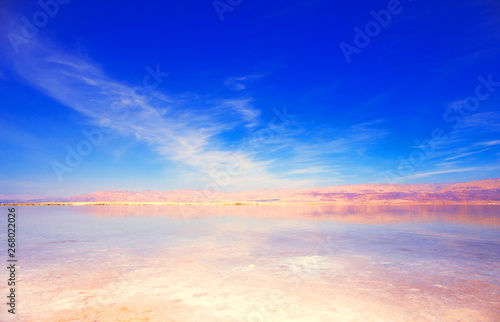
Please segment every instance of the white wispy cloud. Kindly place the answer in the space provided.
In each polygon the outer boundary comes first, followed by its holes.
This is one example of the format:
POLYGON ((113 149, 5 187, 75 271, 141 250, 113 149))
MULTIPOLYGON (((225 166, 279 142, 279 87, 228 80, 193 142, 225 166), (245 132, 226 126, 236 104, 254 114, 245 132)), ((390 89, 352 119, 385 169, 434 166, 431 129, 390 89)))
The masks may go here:
MULTIPOLYGON (((317 167, 312 167, 308 168, 295 170, 290 171, 289 174, 309 174, 324 173, 328 173, 332 171, 330 170, 325 168, 317 167)), ((339 174, 338 172, 335 174, 339 174)))
POLYGON ((480 169, 481 168, 474 167, 470 167, 468 168, 460 168, 445 170, 429 171, 425 172, 421 172, 399 178, 396 182, 404 182, 408 180, 417 179, 433 176, 443 174, 453 173, 464 172, 476 171, 480 169))
POLYGON ((492 140, 488 141, 480 142, 476 143, 476 145, 481 146, 489 146, 500 145, 500 140, 492 140))
POLYGON ((245 122, 248 127, 254 127, 258 125, 258 118, 261 113, 260 110, 254 108, 251 104, 251 99, 241 99, 239 100, 229 100, 224 102, 224 104, 229 106, 233 110, 240 115, 245 122))
POLYGON ((248 76, 235 77, 231 77, 225 80, 224 82, 224 86, 225 86, 232 90, 236 91, 240 91, 246 89, 246 82, 251 81, 258 79, 262 77, 262 75, 246 75, 248 76))
POLYGON ((306 143, 297 144, 295 148, 300 153, 311 157, 319 155, 353 153, 362 153, 384 138, 390 133, 387 130, 374 126, 383 123, 382 119, 373 121, 356 124, 346 128, 341 127, 337 128, 317 128, 314 133, 304 135, 309 135, 310 142, 306 143))
POLYGON ((491 111, 489 112, 478 112, 470 115, 464 118, 461 123, 457 124, 456 128, 454 131, 460 134, 463 134, 473 129, 474 133, 496 131, 500 131, 500 113, 497 111, 491 111))
MULTIPOLYGON (((391 180, 398 182, 410 182, 415 179, 428 178, 448 173, 469 172, 475 171, 474 175, 485 177, 492 176, 498 169, 491 165, 496 161, 494 155, 494 149, 500 145, 500 140, 484 139, 486 138, 497 137, 500 130, 500 111, 491 111, 483 112, 479 111, 462 118, 458 123, 450 124, 450 128, 443 127, 443 136, 430 145, 429 140, 421 140, 422 144, 412 146, 412 150, 403 158, 405 165, 400 161, 393 163, 395 167, 384 174, 391 173, 391 180), (428 151, 421 162, 412 163, 409 157, 410 153, 422 154, 422 151, 428 151), (411 171, 410 175, 399 175, 400 170, 404 173, 411 171)), ((385 181, 387 178, 377 180, 385 181)))
POLYGON ((476 154, 489 150, 490 149, 481 149, 481 150, 470 152, 460 154, 452 156, 444 159, 445 161, 452 160, 465 157, 468 156, 476 154))
MULTIPOLYGON (((313 133, 310 125, 303 124, 293 115, 279 108, 278 115, 286 114, 286 120, 276 116, 271 120, 262 120, 262 112, 253 105, 252 97, 229 99, 223 97, 206 99, 197 93, 168 94, 161 85, 152 91, 114 79, 105 73, 102 67, 87 56, 69 53, 48 42, 41 43, 32 41, 13 60, 14 69, 30 84, 55 100, 83 114, 95 125, 104 124, 117 134, 126 138, 134 137, 137 142, 144 142, 159 156, 169 164, 177 165, 183 181, 203 189, 207 183, 212 190, 217 183, 223 191, 247 190, 257 188, 298 188, 314 186, 326 182, 338 182, 352 175, 343 171, 352 165, 348 156, 355 154, 362 155, 387 136, 388 132, 381 127, 383 120, 378 120, 335 128, 315 125, 313 133)), ((259 78, 261 74, 232 78, 236 82, 242 83, 259 78)), ((121 158, 124 150, 117 148, 110 152, 117 160, 121 158)), ((146 73, 136 82, 140 84, 146 73)), ((148 83, 153 84, 151 76, 148 83)), ((160 66, 161 72, 167 72, 160 66)))
POLYGON ((80 112, 91 119, 95 125, 103 123, 121 135, 133 137, 148 144, 151 149, 168 160, 191 166, 198 181, 217 182, 221 173, 228 173, 227 169, 237 165, 238 174, 231 176, 229 184, 223 180, 222 190, 246 189, 257 187, 277 187, 294 185, 312 184, 307 181, 292 181, 269 172, 268 167, 270 161, 258 159, 255 155, 242 151, 236 151, 226 148, 223 142, 217 141, 216 136, 232 129, 239 124, 244 124, 248 127, 257 127, 260 111, 250 104, 251 100, 221 100, 220 105, 210 105, 196 98, 196 94, 187 99, 181 96, 171 96, 154 91, 141 95, 131 95, 135 87, 116 80, 106 75, 102 69, 88 57, 69 54, 55 47, 33 42, 15 57, 14 65, 17 72, 23 76, 25 80, 57 101, 80 112), (220 117, 225 110, 228 117, 220 117))
POLYGON ((440 141, 436 146, 436 152, 434 156, 438 163, 439 160, 446 161, 458 159, 488 151, 489 150, 500 144, 500 140, 484 140, 482 137, 496 135, 500 130, 500 112, 479 112, 466 117, 459 123, 448 133, 446 133, 446 139, 440 141))
POLYGON ((276 161, 271 164, 272 170, 296 177, 302 175, 316 182, 315 186, 337 184, 348 180, 353 181, 360 180, 357 176, 361 176, 362 183, 367 181, 367 175, 372 175, 378 171, 372 168, 369 162, 370 149, 374 149, 390 133, 382 127, 383 119, 355 124, 351 126, 327 127, 323 126, 309 127, 302 127, 294 124, 291 130, 285 129, 283 134, 273 140, 272 151, 276 157, 276 161))

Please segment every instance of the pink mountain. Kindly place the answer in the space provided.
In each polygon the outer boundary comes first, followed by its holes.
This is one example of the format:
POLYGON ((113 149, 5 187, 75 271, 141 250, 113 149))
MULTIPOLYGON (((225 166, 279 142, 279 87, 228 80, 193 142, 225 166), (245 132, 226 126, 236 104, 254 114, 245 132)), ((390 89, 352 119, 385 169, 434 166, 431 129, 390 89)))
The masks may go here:
MULTIPOLYGON (((311 188, 294 190, 282 189, 268 189, 229 193, 212 191, 194 190, 152 191, 131 192, 127 191, 104 191, 65 198, 45 198, 26 200, 21 202, 66 202, 70 203, 81 202, 154 202, 177 203, 309 203, 351 203, 355 204, 374 203, 485 203, 500 203, 500 179, 487 179, 462 183, 424 184, 366 184, 311 188)), ((3 195, 3 202, 13 202, 14 200, 8 200, 3 195)))

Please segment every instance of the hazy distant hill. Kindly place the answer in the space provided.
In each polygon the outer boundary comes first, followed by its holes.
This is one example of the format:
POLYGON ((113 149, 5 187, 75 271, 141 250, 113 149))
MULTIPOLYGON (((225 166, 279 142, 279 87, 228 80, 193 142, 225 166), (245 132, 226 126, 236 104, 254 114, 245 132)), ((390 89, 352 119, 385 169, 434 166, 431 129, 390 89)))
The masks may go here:
POLYGON ((281 189, 268 189, 229 193, 197 190, 153 191, 130 192, 126 191, 105 191, 65 198, 46 198, 23 200, 5 196, 0 196, 6 202, 117 202, 177 202, 181 203, 202 202, 257 202, 261 203, 272 202, 328 202, 351 203, 457 203, 468 202, 472 203, 489 202, 500 202, 500 179, 485 179, 487 180, 474 181, 463 183, 435 184, 364 184, 313 188, 293 190, 281 189))

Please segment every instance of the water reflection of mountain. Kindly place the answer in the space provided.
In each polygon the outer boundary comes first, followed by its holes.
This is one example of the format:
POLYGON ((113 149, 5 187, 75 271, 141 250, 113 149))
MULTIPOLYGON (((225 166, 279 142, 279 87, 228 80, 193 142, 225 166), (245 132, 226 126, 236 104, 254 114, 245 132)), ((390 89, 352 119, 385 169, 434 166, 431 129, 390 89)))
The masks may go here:
POLYGON ((412 222, 427 222, 432 223, 449 222, 490 225, 500 226, 500 207, 492 205, 270 205, 248 206, 209 206, 145 205, 134 206, 126 205, 118 205, 106 206, 72 206, 60 207, 67 211, 90 214, 94 216, 105 217, 130 217, 134 216, 149 217, 166 217, 190 220, 227 216, 237 216, 261 219, 297 219, 319 221, 334 221, 352 223, 363 223, 378 224, 412 222))

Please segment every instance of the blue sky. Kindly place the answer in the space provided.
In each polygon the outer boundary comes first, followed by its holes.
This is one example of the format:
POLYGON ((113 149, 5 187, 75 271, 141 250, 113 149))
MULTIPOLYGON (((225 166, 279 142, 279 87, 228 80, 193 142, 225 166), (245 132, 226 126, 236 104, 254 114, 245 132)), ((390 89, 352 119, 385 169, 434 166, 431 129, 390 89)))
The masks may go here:
POLYGON ((64 196, 103 190, 129 190, 214 189, 226 192, 265 188, 297 188, 365 183, 455 182, 500 177, 500 63, 500 4, 496 1, 358 1, 352 2, 314 1, 152 1, 147 3, 63 0, 38 3, 34 1, 3 1, 0 7, 0 100, 2 116, 0 123, 0 194, 19 194, 64 196))

